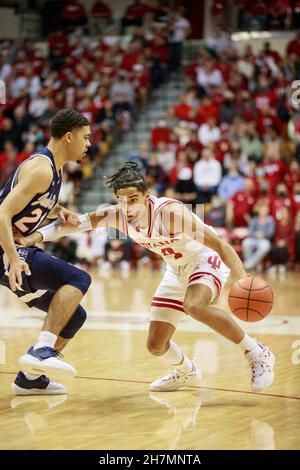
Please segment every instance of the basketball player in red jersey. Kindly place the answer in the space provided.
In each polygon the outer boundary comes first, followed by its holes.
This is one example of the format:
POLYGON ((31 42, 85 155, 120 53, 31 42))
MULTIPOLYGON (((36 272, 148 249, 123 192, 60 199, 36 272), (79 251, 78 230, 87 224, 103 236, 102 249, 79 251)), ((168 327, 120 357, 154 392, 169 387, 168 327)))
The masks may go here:
POLYGON ((86 214, 86 221, 78 228, 62 226, 57 220, 52 226, 46 226, 21 242, 27 244, 56 239, 67 234, 94 228, 101 226, 112 227, 123 232, 142 246, 161 255, 168 266, 165 274, 154 296, 150 309, 151 319, 147 343, 148 350, 175 369, 165 376, 154 381, 150 386, 150 391, 172 391, 187 385, 199 385, 201 374, 195 362, 187 357, 172 338, 179 323, 187 314, 208 326, 237 345, 249 361, 252 371, 252 390, 261 391, 270 386, 274 379, 274 369, 275 358, 272 352, 265 346, 250 338, 228 313, 211 305, 219 296, 231 272, 236 281, 247 275, 238 256, 232 247, 217 236, 213 228, 204 224, 201 219, 191 212, 179 201, 165 197, 159 198, 150 195, 145 179, 139 171, 137 163, 127 162, 110 177, 106 179, 106 185, 113 189, 118 201, 117 206, 111 206, 91 214, 86 214))

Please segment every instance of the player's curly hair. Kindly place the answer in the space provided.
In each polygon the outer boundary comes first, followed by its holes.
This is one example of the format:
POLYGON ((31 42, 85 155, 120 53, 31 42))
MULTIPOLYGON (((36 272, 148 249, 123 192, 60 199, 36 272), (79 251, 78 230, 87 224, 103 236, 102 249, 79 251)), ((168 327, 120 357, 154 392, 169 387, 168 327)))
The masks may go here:
POLYGON ((135 162, 128 161, 123 165, 114 171, 116 172, 112 176, 108 177, 104 177, 104 183, 107 188, 112 188, 115 193, 122 188, 132 187, 136 187, 139 191, 143 192, 147 191, 148 187, 147 183, 143 175, 141 174, 139 164, 135 162))

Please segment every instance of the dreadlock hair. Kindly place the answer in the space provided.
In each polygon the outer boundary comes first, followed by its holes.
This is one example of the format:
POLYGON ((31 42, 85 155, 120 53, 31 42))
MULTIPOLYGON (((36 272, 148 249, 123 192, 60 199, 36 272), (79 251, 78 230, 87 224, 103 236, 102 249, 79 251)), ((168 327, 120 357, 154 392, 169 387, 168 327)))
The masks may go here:
POLYGON ((120 188, 135 187, 140 191, 144 193, 148 189, 148 185, 143 176, 140 172, 139 164, 135 162, 127 161, 126 163, 117 169, 113 175, 109 177, 104 177, 104 183, 106 187, 114 189, 113 190, 115 194, 120 188))

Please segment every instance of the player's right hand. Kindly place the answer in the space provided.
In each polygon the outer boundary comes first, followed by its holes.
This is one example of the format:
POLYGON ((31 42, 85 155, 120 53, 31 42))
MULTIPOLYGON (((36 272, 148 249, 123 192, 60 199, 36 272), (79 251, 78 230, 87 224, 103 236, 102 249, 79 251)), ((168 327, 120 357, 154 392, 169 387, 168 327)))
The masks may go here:
POLYGON ((32 274, 28 265, 25 261, 18 258, 13 261, 9 263, 8 275, 10 287, 14 293, 17 289, 17 285, 22 286, 22 272, 26 272, 24 273, 29 276, 32 274))

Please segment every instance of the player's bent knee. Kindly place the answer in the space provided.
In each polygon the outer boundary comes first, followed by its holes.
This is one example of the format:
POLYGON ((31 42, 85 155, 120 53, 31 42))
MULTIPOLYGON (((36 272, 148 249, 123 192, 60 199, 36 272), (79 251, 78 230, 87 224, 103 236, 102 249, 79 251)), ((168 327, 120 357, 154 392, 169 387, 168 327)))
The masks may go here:
POLYGON ((148 350, 151 354, 159 356, 164 354, 166 351, 166 344, 161 342, 158 342, 156 339, 148 338, 147 343, 147 348, 148 350))
POLYGON ((204 319, 207 314, 205 308, 206 307, 208 306, 207 302, 203 302, 199 301, 197 302, 188 300, 184 302, 184 309, 187 314, 195 318, 200 319, 198 320, 204 319))
POLYGON ((87 316, 85 309, 80 305, 79 305, 72 316, 59 335, 60 336, 67 339, 73 338, 74 336, 77 332, 83 325, 86 320, 87 316))
POLYGON ((84 294, 86 293, 90 286, 92 280, 90 275, 86 272, 82 270, 78 269, 76 269, 76 271, 68 281, 67 284, 71 285, 79 289, 84 294))

